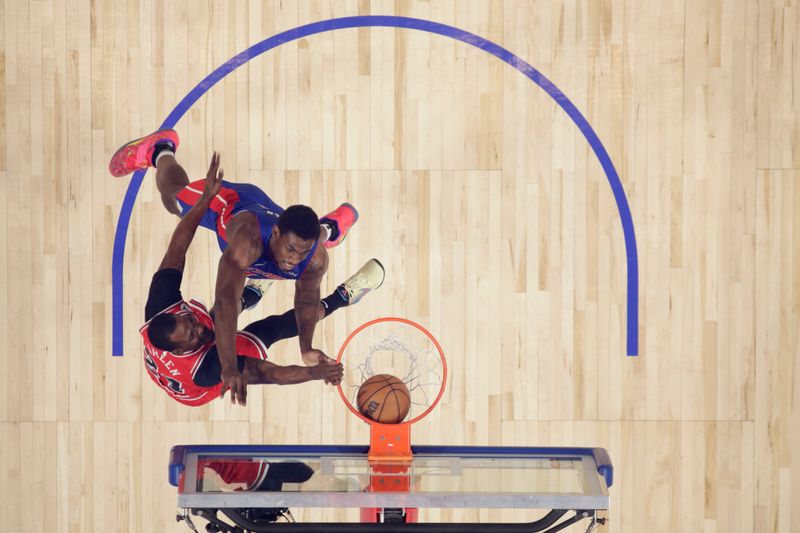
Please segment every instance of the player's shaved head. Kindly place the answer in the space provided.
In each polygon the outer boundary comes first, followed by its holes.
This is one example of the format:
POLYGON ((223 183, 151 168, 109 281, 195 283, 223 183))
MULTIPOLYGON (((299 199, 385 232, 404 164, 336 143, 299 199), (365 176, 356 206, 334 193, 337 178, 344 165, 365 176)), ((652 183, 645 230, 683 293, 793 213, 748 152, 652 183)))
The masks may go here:
POLYGON ((279 217, 277 223, 278 228, 282 234, 293 233, 302 240, 308 240, 315 241, 319 239, 320 233, 320 225, 319 220, 315 212, 310 207, 303 205, 293 205, 284 210, 279 217))

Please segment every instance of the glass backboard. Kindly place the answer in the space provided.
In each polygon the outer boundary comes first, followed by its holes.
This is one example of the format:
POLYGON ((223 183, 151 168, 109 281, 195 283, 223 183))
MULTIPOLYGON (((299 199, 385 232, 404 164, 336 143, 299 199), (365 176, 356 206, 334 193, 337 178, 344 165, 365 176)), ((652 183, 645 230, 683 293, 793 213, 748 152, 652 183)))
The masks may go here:
POLYGON ((453 447, 431 446, 413 446, 413 460, 370 462, 367 458, 368 448, 363 446, 262 446, 190 445, 173 447, 169 470, 170 482, 179 488, 178 505, 184 508, 306 507, 445 508, 508 508, 601 510, 609 507, 608 488, 613 482, 613 469, 606 450, 599 448, 453 447))

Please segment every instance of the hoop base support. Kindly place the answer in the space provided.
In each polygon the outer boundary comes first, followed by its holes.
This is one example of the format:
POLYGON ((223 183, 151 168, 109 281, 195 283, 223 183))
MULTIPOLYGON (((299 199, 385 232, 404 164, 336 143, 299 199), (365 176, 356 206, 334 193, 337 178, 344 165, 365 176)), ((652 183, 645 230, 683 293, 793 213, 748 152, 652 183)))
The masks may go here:
POLYGON ((368 454, 368 461, 373 462, 390 461, 394 462, 399 461, 411 461, 412 457, 410 435, 411 423, 388 424, 370 423, 370 448, 368 454))

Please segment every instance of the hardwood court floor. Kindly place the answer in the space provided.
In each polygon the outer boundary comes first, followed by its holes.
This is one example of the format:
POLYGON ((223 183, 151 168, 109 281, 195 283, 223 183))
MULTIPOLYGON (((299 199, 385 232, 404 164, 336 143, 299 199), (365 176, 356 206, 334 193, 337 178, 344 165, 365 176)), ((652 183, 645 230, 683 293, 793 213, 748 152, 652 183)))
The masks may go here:
MULTIPOLYGON (((800 162, 798 1, 794 0, 540 1, 212 1, 6 0, 0 4, 0 371, 0 516, 7 531, 185 531, 174 522, 175 492, 167 483, 166 464, 170 445, 189 442, 366 443, 368 430, 343 407, 334 389, 315 383, 292 387, 251 387, 247 409, 220 402, 193 410, 168 400, 144 375, 138 331, 148 287, 176 221, 164 212, 148 173, 133 210, 124 263, 124 358, 111 357, 111 263, 114 232, 128 181, 107 175, 108 158, 121 143, 155 129, 190 89, 220 64, 255 42, 301 24, 347 15, 394 14, 434 20, 476 33, 514 52, 552 80, 590 121, 620 173, 635 224, 640 272, 640 357, 625 357, 626 262, 620 218, 605 175, 583 136, 548 95, 512 68, 473 47, 423 32, 377 28, 328 32, 286 44, 244 65, 204 95, 179 122, 181 159, 193 177, 203 177, 212 149, 220 150, 227 178, 257 183, 282 205, 303 201, 324 213, 346 199, 358 206, 362 218, 343 247, 334 251, 323 289, 329 291, 373 255, 387 266, 387 283, 353 309, 342 310, 318 327, 318 345, 333 355, 349 330, 378 315, 403 315, 425 324, 443 343, 451 370, 450 388, 438 410, 413 430, 417 444, 592 445, 608 447, 617 469, 607 532, 788 532, 800 530, 800 420, 798 322, 800 303, 800 162)), ((188 259, 184 293, 210 302, 219 253, 209 232, 199 231, 188 259)), ((290 307, 293 288, 279 284, 240 324, 290 307)), ((298 362, 296 341, 284 341, 271 352, 277 362, 298 362)), ((508 515, 469 512, 438 515, 442 519, 502 519, 508 515)))

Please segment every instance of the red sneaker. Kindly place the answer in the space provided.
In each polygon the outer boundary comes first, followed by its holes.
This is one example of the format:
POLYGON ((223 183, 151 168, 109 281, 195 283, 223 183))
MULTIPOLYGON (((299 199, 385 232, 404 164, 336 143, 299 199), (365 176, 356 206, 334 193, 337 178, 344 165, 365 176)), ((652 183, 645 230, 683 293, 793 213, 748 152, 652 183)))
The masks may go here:
POLYGON ((327 248, 331 248, 340 244, 345 238, 348 232, 358 219, 358 212, 350 203, 343 203, 337 209, 321 218, 319 223, 328 223, 333 229, 333 234, 322 244, 327 248))
POLYGON ((129 174, 137 170, 144 169, 152 166, 152 158, 155 146, 160 141, 169 141, 173 143, 176 150, 180 142, 177 132, 172 129, 163 129, 155 132, 147 136, 131 141, 119 148, 112 158, 109 164, 109 170, 112 175, 116 177, 121 177, 129 174))

